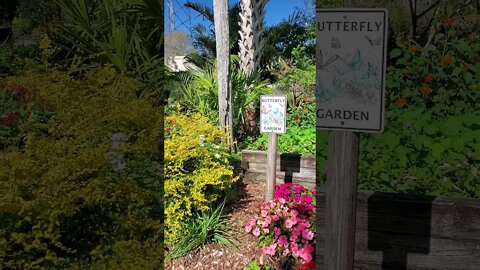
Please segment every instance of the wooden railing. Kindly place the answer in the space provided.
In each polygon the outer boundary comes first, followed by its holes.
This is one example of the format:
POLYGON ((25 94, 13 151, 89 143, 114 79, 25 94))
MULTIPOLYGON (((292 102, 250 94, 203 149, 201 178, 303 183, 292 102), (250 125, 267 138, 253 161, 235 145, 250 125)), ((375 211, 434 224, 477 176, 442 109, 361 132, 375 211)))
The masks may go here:
MULTIPOLYGON (((277 154, 277 177, 280 181, 277 184, 285 182, 292 182, 302 184, 311 188, 315 187, 315 181, 316 177, 315 173, 316 169, 316 160, 314 155, 286 154, 277 154)), ((244 171, 244 180, 254 180, 265 181, 266 175, 267 153, 263 151, 258 151, 244 150, 242 153, 242 168, 244 171)))

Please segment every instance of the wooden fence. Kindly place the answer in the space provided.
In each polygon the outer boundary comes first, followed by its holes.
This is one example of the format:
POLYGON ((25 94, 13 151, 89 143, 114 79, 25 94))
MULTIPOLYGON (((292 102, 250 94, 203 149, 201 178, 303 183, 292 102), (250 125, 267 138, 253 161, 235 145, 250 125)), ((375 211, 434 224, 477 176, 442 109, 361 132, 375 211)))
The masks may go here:
MULTIPOLYGON (((378 269, 385 270, 393 269, 400 270, 461 270, 480 270, 480 199, 454 199, 442 197, 412 196, 359 191, 357 199, 355 260, 355 269, 368 270, 378 269)), ((319 187, 317 199, 317 258, 318 269, 323 269, 324 237, 325 190, 319 187)))
MULTIPOLYGON (((286 154, 277 154, 277 177, 280 181, 276 184, 287 182, 293 182, 301 184, 311 188, 315 187, 316 171, 316 160, 314 155, 286 154)), ((244 150, 242 153, 242 161, 241 165, 244 172, 244 180, 252 180, 265 181, 266 175, 267 153, 263 151, 258 151, 244 150)))

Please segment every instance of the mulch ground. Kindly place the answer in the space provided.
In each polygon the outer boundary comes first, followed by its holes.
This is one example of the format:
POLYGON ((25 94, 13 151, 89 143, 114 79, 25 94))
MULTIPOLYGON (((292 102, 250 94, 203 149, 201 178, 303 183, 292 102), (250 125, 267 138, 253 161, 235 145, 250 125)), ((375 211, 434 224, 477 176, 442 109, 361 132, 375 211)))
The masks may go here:
POLYGON ((257 246, 257 239, 252 235, 246 234, 243 228, 246 223, 253 217, 254 212, 258 205, 262 203, 264 199, 264 183, 255 181, 244 182, 242 178, 235 183, 234 187, 235 201, 225 207, 225 214, 229 216, 229 224, 233 230, 233 235, 238 242, 238 249, 231 247, 226 247, 215 244, 208 244, 198 251, 191 252, 184 256, 173 261, 165 263, 165 270, 202 269, 211 269, 220 270, 224 269, 233 270, 243 270, 251 261, 255 259, 259 260, 262 253, 261 248, 257 246))

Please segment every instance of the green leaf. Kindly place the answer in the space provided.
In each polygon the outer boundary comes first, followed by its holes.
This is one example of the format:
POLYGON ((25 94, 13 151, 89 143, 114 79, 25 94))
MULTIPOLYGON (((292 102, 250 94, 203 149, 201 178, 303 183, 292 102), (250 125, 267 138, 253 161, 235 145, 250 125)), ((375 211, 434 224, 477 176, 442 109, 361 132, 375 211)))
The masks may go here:
POLYGON ((400 49, 396 48, 392 50, 390 54, 391 59, 392 58, 395 58, 401 55, 402 51, 400 49))
POLYGON ((430 135, 434 135, 438 130, 438 129, 435 125, 429 124, 428 124, 424 126, 423 130, 426 134, 430 135))
POLYGON ((453 138, 451 143, 454 150, 458 152, 462 152, 464 150, 465 146, 465 139, 459 137, 455 137, 453 138))
POLYGON ((400 144, 400 136, 395 134, 391 132, 385 132, 382 136, 383 140, 385 140, 390 147, 393 148, 400 144))
POLYGON ((473 77, 471 73, 467 72, 466 71, 463 75, 463 77, 466 83, 469 84, 472 82, 473 77))

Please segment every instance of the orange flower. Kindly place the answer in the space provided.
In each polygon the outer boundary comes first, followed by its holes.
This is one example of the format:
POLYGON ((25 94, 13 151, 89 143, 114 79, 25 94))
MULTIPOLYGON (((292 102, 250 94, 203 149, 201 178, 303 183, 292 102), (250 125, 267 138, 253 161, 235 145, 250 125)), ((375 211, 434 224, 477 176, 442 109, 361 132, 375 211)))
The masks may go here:
POLYGON ((433 82, 434 78, 433 74, 429 74, 431 73, 427 74, 424 78, 424 80, 426 83, 430 83, 433 82))
POLYGON ((309 102, 309 98, 307 97, 306 96, 303 100, 307 102, 308 100, 309 102))
POLYGON ((445 56, 441 57, 441 63, 447 65, 449 65, 453 63, 453 59, 452 57, 447 55, 448 56, 445 56))
POLYGON ((423 85, 420 90, 423 94, 427 95, 431 93, 432 91, 432 90, 428 85, 424 84, 423 85))
POLYGON ((420 48, 414 45, 415 46, 410 47, 410 52, 415 53, 420 52, 420 48))
POLYGON ((301 119, 298 119, 296 120, 298 124, 299 123, 301 122, 301 119))
POLYGON ((305 113, 309 112, 305 109, 302 111, 305 113))
POLYGON ((447 18, 446 18, 442 20, 443 24, 449 25, 453 25, 455 23, 455 19, 453 18, 449 18, 451 17, 447 18))
POLYGON ((394 104, 399 105, 399 106, 407 104, 407 100, 406 99, 402 97, 403 98, 397 98, 394 102, 394 104))

